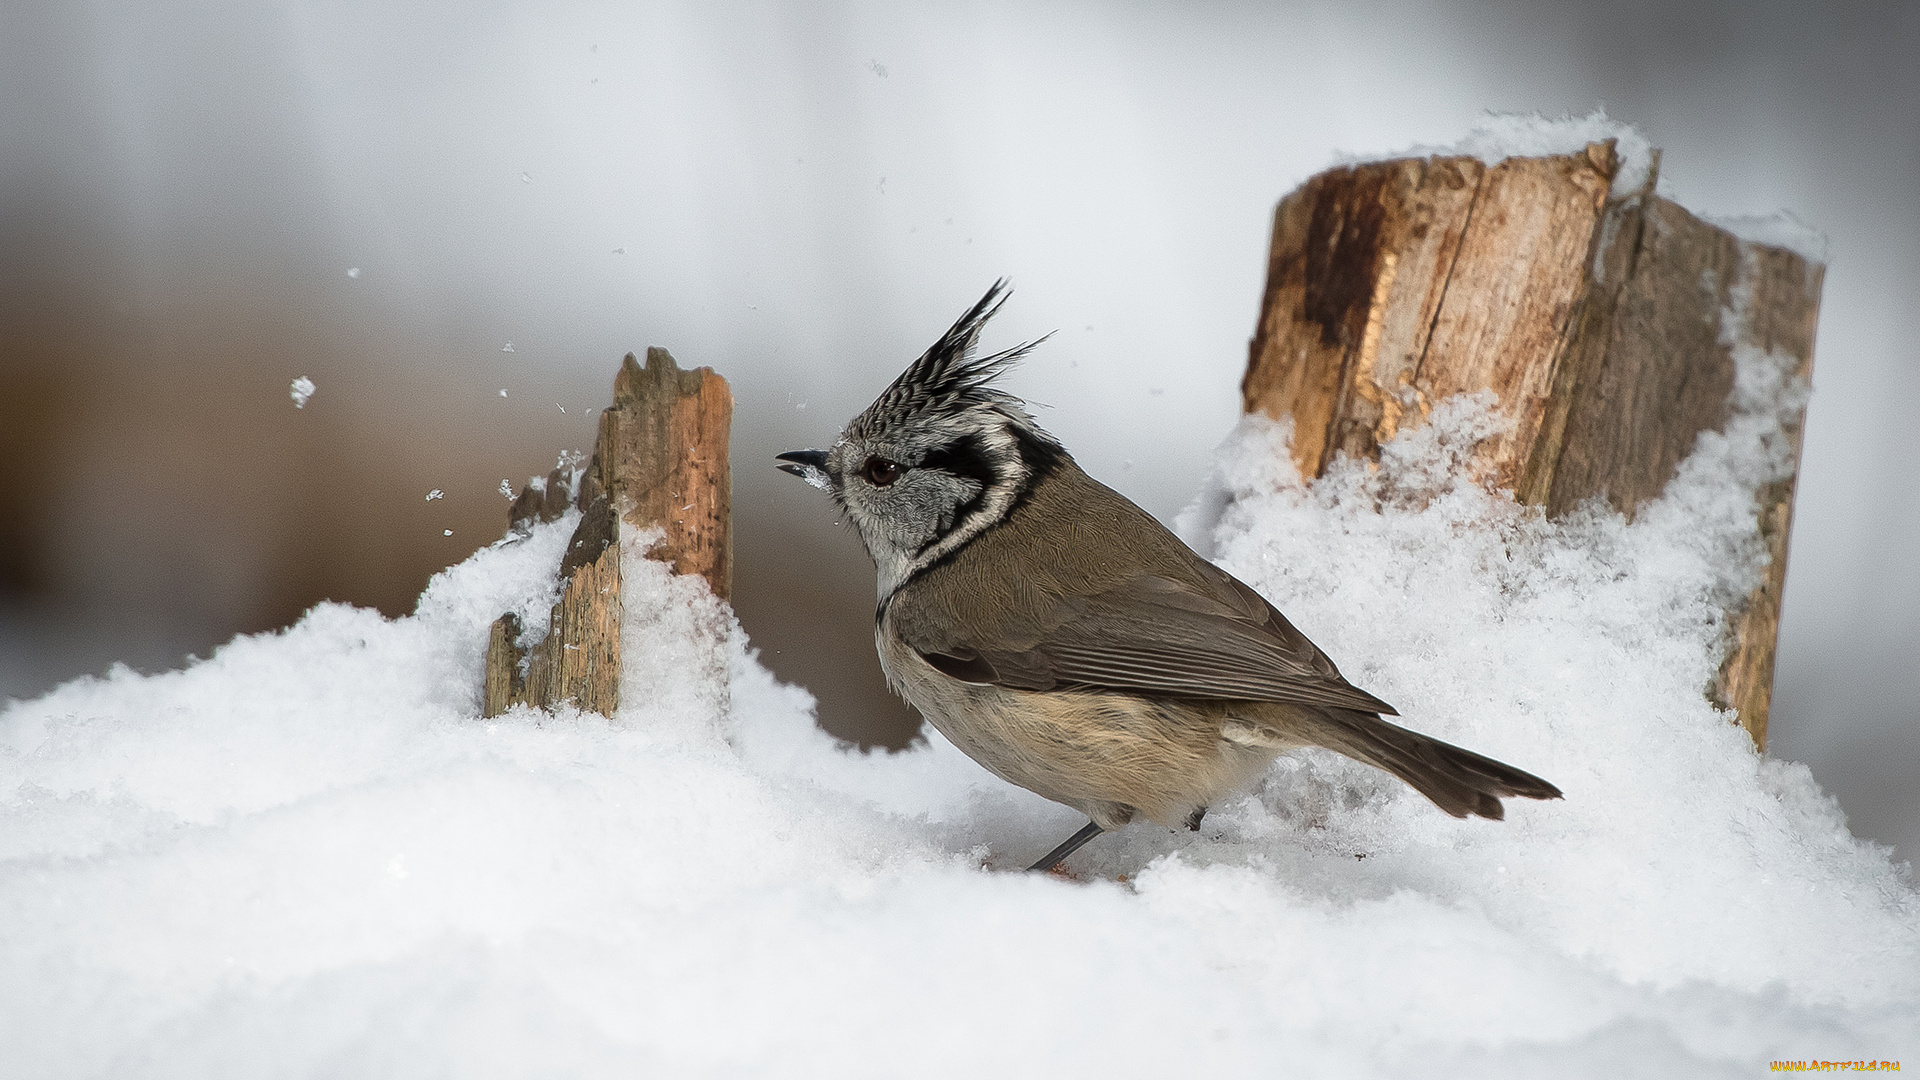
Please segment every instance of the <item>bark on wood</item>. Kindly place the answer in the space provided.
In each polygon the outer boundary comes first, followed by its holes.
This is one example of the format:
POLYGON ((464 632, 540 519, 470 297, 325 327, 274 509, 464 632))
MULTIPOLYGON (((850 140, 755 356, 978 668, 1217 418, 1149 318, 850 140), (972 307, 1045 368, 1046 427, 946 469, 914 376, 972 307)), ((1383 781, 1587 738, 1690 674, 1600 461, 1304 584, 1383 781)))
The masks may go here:
POLYGON ((613 408, 603 411, 592 471, 598 484, 611 494, 621 521, 630 528, 663 527, 666 537, 650 554, 673 564, 680 573, 700 573, 720 599, 729 599, 731 583, 729 432, 733 398, 725 381, 709 368, 680 372, 665 349, 649 348, 644 369, 629 354, 615 380, 613 408))
MULTIPOLYGON (((1474 465, 1481 479, 1557 516, 1596 494, 1628 513, 1659 493, 1702 431, 1724 424, 1734 376, 1731 341, 1784 350, 1808 376, 1823 268, 1789 251, 1745 243, 1651 192, 1658 157, 1642 189, 1616 197, 1610 190, 1620 164, 1609 141, 1568 156, 1510 159, 1493 167, 1465 157, 1386 161, 1321 173, 1280 203, 1276 212, 1266 291, 1242 390, 1246 410, 1294 418, 1294 460, 1304 476, 1319 476, 1337 455, 1377 456, 1379 446, 1450 394, 1491 390, 1514 428, 1482 447, 1474 465), (1747 319, 1726 325, 1735 290, 1750 290, 1747 319)), ((1792 478, 1764 490, 1758 526, 1773 556, 1767 580, 1735 614, 1727 663, 1708 691, 1764 748, 1775 638, 1792 510, 1792 478)), ((1784 418, 1797 453, 1801 417, 1784 418)))
POLYGON ((726 381, 707 368, 682 373, 665 349, 649 348, 645 369, 629 353, 615 379, 613 406, 602 412, 593 459, 575 478, 555 469, 541 489, 529 484, 510 510, 510 530, 528 531, 535 520, 553 522, 565 513, 570 489, 582 515, 558 570, 566 589, 551 611, 546 638, 523 649, 521 620, 508 613, 492 624, 485 665, 482 715, 493 717, 520 703, 548 709, 564 702, 611 717, 619 706, 621 601, 619 540, 623 530, 662 529, 665 538, 648 553, 673 564, 679 573, 699 573, 722 600, 729 596, 731 571, 729 437, 732 398, 726 381))

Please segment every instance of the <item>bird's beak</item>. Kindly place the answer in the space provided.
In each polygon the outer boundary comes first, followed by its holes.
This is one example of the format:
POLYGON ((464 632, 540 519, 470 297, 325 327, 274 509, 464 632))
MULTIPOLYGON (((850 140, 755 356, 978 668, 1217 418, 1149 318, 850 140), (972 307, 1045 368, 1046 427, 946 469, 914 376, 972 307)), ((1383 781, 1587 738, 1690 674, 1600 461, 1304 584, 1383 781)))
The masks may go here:
POLYGON ((776 467, 806 481, 811 485, 825 490, 830 488, 830 479, 825 468, 828 458, 826 450, 807 449, 788 452, 776 455, 777 460, 784 462, 776 467))
POLYGON ((795 463, 778 465, 781 470, 804 477, 808 469, 824 471, 828 456, 826 451, 815 449, 808 449, 785 452, 776 456, 777 460, 795 463))

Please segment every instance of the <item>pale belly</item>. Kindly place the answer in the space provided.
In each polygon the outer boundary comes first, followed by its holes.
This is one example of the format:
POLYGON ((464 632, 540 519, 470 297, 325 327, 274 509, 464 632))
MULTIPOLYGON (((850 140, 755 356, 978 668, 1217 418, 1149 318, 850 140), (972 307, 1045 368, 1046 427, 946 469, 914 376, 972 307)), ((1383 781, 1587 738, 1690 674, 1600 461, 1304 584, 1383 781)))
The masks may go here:
POLYGON ((1137 814, 1173 828, 1195 810, 1254 783, 1285 744, 1280 740, 1229 737, 1249 729, 1235 714, 1235 703, 1178 701, 1112 692, 1041 693, 959 682, 935 670, 909 648, 876 631, 879 657, 891 685, 960 749, 1000 778, 1080 810, 1104 828, 1119 828, 1137 814))

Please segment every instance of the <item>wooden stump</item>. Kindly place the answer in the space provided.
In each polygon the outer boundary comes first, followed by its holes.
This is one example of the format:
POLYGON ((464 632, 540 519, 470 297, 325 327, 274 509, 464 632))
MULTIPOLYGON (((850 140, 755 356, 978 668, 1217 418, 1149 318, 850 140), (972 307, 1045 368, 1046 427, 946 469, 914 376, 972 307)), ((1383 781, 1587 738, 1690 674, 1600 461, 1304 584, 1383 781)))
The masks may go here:
MULTIPOLYGON (((1598 494, 1626 513, 1659 494, 1702 431, 1723 426, 1734 379, 1733 345, 1752 344, 1789 353, 1801 378, 1809 376, 1823 267, 1787 250, 1746 243, 1653 193, 1658 157, 1638 191, 1612 192, 1620 164, 1611 141, 1563 157, 1513 158, 1491 167, 1471 157, 1394 160, 1332 170, 1311 178, 1276 209, 1266 291, 1242 389, 1245 410, 1294 417, 1293 456, 1303 476, 1319 476, 1338 454, 1375 457, 1380 445, 1450 394, 1491 390, 1513 429, 1483 446, 1475 461, 1482 479, 1555 516, 1598 494), (1744 319, 1728 320, 1735 296, 1745 299, 1744 319)), ((1727 660, 1708 692, 1764 747, 1794 482, 1791 476, 1762 492, 1757 525, 1773 557, 1764 582, 1733 617, 1727 660)), ((1783 417, 1797 460, 1802 416, 1783 417)))
POLYGON ((673 564, 677 572, 700 574, 720 599, 730 596, 731 571, 729 439, 732 397, 725 380, 706 367, 682 373, 666 349, 649 348, 644 369, 629 353, 615 379, 613 406, 602 411, 594 455, 584 471, 572 476, 554 469, 541 489, 529 484, 510 511, 510 529, 527 530, 535 519, 551 522, 566 513, 569 489, 582 515, 558 570, 566 590, 551 611, 547 636, 527 649, 520 646, 523 629, 517 616, 505 614, 492 625, 485 665, 482 715, 493 717, 520 703, 548 709, 564 702, 611 717, 619 706, 621 602, 619 540, 623 530, 661 529, 664 537, 647 554, 673 564))

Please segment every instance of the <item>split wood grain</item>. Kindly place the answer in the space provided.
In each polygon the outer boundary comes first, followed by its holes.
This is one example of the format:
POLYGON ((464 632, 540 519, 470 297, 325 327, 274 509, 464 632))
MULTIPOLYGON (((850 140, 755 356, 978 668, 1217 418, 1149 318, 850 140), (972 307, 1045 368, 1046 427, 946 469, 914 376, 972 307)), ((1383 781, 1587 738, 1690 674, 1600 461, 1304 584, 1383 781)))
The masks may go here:
POLYGON ((602 412, 592 471, 600 487, 611 493, 617 513, 626 527, 641 529, 658 526, 664 530, 664 539, 649 554, 674 565, 678 572, 700 574, 720 599, 730 599, 731 579, 730 465, 727 451, 733 398, 725 380, 708 368, 681 372, 665 349, 649 348, 644 369, 629 353, 614 383, 614 406, 602 412))

